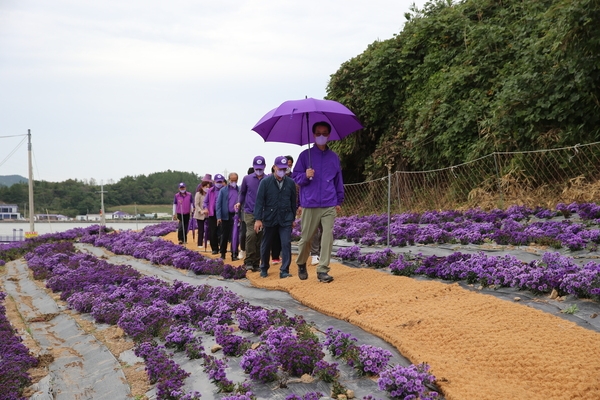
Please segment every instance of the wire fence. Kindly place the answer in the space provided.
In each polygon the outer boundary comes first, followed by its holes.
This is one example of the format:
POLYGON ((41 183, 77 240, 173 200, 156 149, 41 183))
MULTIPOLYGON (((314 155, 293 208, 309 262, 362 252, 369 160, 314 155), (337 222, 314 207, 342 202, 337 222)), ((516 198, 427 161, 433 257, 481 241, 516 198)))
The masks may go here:
POLYGON ((458 209, 477 207, 484 209, 505 208, 511 205, 554 207, 557 203, 594 202, 600 199, 600 141, 589 144, 553 149, 517 152, 496 152, 463 164, 430 171, 397 171, 385 177, 361 183, 345 185, 344 215, 364 215, 413 211, 418 212, 427 210, 458 209))

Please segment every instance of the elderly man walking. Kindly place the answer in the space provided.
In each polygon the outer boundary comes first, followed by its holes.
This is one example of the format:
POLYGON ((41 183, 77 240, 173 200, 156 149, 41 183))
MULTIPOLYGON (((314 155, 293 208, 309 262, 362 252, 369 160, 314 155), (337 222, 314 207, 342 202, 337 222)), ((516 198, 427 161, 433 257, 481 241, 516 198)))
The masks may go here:
POLYGON ((247 175, 243 178, 238 197, 237 209, 243 206, 244 217, 244 221, 246 225, 246 241, 245 245, 246 251, 244 262, 246 269, 256 272, 259 270, 260 258, 260 246, 262 239, 263 231, 255 232, 254 227, 255 220, 253 215, 255 207, 256 197, 259 186, 264 177, 265 167, 265 159, 261 156, 256 156, 253 160, 253 173, 247 175))
POLYGON ((315 145, 300 154, 293 171, 293 178, 300 188, 300 203, 302 207, 301 230, 301 238, 298 244, 298 254, 297 259, 299 279, 303 280, 308 278, 306 263, 310 253, 311 239, 321 223, 322 228, 321 247, 319 262, 317 266, 317 277, 319 281, 328 283, 334 280, 329 273, 329 266, 333 243, 333 227, 334 219, 341 210, 341 205, 344 199, 344 188, 340 161, 338 155, 326 146, 332 127, 326 122, 316 122, 312 127, 315 145))
POLYGON ((283 279, 293 276, 288 272, 291 262, 291 231, 294 223, 297 208, 296 199, 296 186, 293 180, 286 176, 287 158, 279 155, 274 162, 274 174, 267 177, 261 182, 259 187, 254 210, 255 223, 254 228, 255 232, 264 231, 261 246, 261 254, 260 277, 267 277, 269 267, 270 251, 273 237, 279 236, 281 244, 281 263, 279 277, 283 279))

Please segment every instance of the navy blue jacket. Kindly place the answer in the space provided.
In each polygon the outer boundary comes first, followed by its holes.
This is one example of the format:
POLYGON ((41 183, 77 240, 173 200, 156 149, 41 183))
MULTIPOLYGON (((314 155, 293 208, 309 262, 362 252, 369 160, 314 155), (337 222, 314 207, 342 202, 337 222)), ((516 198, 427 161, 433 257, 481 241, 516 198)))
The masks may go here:
POLYGON ((291 226, 295 218, 297 208, 296 201, 296 187, 295 182, 290 178, 284 175, 282 188, 280 190, 275 176, 271 175, 262 179, 258 189, 254 211, 254 216, 255 220, 260 220, 265 227, 284 226, 291 226))

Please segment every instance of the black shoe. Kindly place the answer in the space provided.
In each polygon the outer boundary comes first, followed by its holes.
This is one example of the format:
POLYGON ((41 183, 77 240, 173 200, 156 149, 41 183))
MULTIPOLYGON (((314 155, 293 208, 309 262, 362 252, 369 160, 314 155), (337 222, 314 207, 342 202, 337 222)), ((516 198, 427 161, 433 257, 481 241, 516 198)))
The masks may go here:
POLYGON ((218 251, 214 251, 213 249, 212 254, 214 255, 218 254, 218 251))
POLYGON ((225 254, 221 254, 220 257, 221 259, 225 260, 226 259, 226 255, 225 254))
POLYGON ((232 255, 232 261, 237 261, 240 259, 236 256, 238 255, 232 255))
POLYGON ((328 283, 334 280, 334 278, 326 273, 325 273, 322 272, 317 274, 318 280, 321 282, 328 283))
POLYGON ((178 244, 181 245, 183 244, 183 241, 180 240, 179 242, 178 240, 178 244))
POLYGON ((306 268, 306 264, 298 264, 298 276, 300 280, 306 280, 308 277, 307 269, 306 268))
POLYGON ((280 279, 282 279, 292 277, 292 275, 287 272, 280 272, 280 279))
POLYGON ((259 265, 253 265, 252 267, 252 271, 254 272, 258 272, 260 269, 259 265))
POLYGON ((265 270, 261 268, 260 271, 260 277, 265 278, 268 276, 267 270, 265 270))

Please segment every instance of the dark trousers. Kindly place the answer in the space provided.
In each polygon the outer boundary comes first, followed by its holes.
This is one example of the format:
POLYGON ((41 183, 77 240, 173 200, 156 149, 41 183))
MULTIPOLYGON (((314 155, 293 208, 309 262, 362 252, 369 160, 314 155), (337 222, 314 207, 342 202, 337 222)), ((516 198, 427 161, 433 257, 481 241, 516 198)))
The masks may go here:
MULTIPOLYGON (((234 220, 235 213, 229 213, 229 219, 226 220, 224 219, 221 220, 221 231, 220 250, 222 256, 226 255, 228 243, 232 243, 231 242, 234 220)), ((236 249, 231 248, 232 255, 237 256, 238 252, 236 247, 236 249)))
POLYGON ((187 214, 177 214, 177 218, 179 222, 178 227, 178 241, 186 243, 187 241, 187 237, 189 225, 190 215, 189 213, 187 214))
POLYGON ((263 226, 263 236, 261 244, 261 263, 260 267, 265 271, 269 269, 270 251, 274 237, 278 237, 280 239, 281 247, 281 257, 282 261, 281 263, 280 272, 285 272, 289 273, 289 269, 291 262, 291 234, 292 226, 283 226, 277 225, 273 227, 269 227, 263 226))
POLYGON ((199 247, 203 246, 205 230, 205 225, 204 220, 196 219, 197 223, 198 229, 197 228, 198 238, 197 243, 199 247))
POLYGON ((273 260, 278 259, 280 259, 281 252, 282 248, 281 239, 280 241, 279 235, 274 235, 273 238, 271 246, 271 257, 273 260))
POLYGON ((216 216, 210 216, 208 217, 209 225, 209 233, 208 231, 209 236, 208 236, 211 249, 214 252, 219 252, 219 238, 218 233, 217 220, 216 216))

